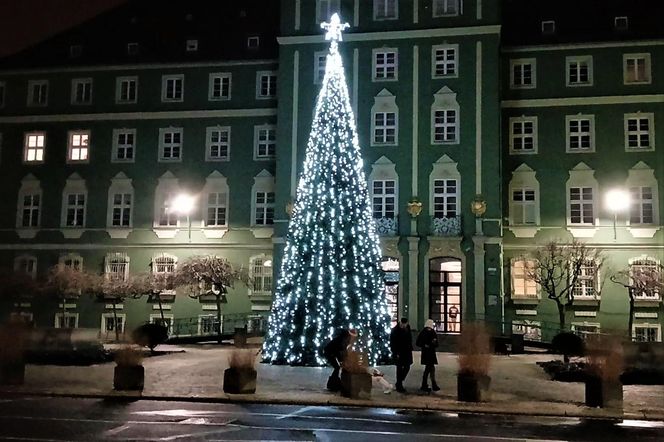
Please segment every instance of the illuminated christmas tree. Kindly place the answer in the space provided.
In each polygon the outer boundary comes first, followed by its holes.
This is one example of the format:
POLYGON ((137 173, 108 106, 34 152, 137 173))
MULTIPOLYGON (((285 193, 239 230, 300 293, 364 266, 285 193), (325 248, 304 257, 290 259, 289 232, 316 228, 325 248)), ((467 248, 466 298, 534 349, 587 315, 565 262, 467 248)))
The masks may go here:
POLYGON ((326 39, 331 41, 322 87, 317 100, 313 122, 289 227, 266 338, 263 349, 264 361, 276 364, 305 365, 325 365, 321 351, 323 347, 340 328, 356 328, 359 335, 356 349, 367 353, 371 363, 383 362, 389 355, 389 331, 390 323, 380 266, 381 254, 373 219, 354 118, 337 43, 343 38, 341 32, 349 25, 341 23, 336 13, 329 22, 320 25, 327 30, 326 39))

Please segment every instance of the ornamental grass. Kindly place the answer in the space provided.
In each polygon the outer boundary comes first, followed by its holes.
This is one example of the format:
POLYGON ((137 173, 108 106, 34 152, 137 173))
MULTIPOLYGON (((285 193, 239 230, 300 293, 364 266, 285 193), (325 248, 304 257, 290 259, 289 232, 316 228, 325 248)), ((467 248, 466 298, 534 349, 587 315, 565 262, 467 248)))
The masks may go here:
POLYGON ((229 368, 240 370, 244 370, 249 369, 254 370, 256 361, 256 351, 249 349, 236 349, 232 350, 229 356, 229 368))
POLYGON ((622 339, 618 336, 614 334, 594 334, 586 336, 587 368, 589 375, 598 377, 607 382, 619 382, 619 379, 624 369, 623 344, 622 339))
POLYGON ((143 351, 128 345, 124 346, 114 353, 114 357, 115 361, 118 366, 138 366, 142 365, 143 355, 143 351))
POLYGON ((466 323, 462 325, 462 330, 459 341, 458 350, 459 373, 479 375, 488 375, 491 360, 491 342, 490 335, 485 326, 477 323, 466 323))

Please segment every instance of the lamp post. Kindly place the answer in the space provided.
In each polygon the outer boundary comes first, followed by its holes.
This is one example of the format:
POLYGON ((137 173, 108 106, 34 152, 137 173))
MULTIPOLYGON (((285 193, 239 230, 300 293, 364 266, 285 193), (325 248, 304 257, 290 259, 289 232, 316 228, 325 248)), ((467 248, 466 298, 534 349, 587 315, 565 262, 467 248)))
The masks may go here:
POLYGON ((628 192, 622 189, 612 189, 606 193, 605 198, 606 204, 609 210, 613 213, 614 217, 613 222, 613 226, 614 240, 618 239, 617 238, 617 230, 616 226, 617 222, 617 216, 618 212, 622 212, 628 209, 630 204, 630 196, 628 192))
POLYGON ((180 194, 173 200, 172 207, 173 210, 181 215, 186 215, 187 219, 188 229, 188 241, 191 242, 191 221, 190 214, 194 207, 194 197, 190 195, 184 194, 180 194))

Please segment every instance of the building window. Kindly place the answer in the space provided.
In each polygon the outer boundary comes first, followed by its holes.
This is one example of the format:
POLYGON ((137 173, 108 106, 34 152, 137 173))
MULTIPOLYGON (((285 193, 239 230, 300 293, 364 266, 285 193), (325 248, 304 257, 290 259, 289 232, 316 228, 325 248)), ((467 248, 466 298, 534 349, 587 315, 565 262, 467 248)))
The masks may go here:
POLYGON ((126 281, 129 274, 129 258, 126 253, 110 253, 105 256, 105 276, 108 280, 115 281, 126 281))
POLYGON ((70 45, 69 50, 69 54, 70 58, 77 58, 81 56, 82 54, 82 46, 78 44, 74 45, 70 45))
POLYGON ((181 128, 169 128, 167 129, 160 129, 159 161, 166 162, 181 161, 182 153, 182 146, 183 132, 181 128))
POLYGON ((322 84, 326 70, 326 64, 328 51, 322 51, 314 53, 314 84, 322 84))
POLYGON ((594 116, 566 116, 567 128, 567 152, 594 152, 595 148, 594 137, 594 116))
POLYGON ((644 53, 640 54, 623 54, 623 64, 624 84, 647 84, 651 83, 651 55, 648 53, 644 53))
POLYGON ((585 225, 594 225, 595 221, 594 208, 593 187, 571 187, 569 190, 570 218, 570 224, 585 225))
POLYGON ((28 228, 39 227, 41 200, 41 193, 22 194, 20 211, 21 213, 21 222, 20 227, 28 228))
POLYGON ((207 194, 206 226, 215 227, 226 226, 227 224, 226 213, 227 197, 226 193, 212 192, 207 194))
POLYGON ((162 77, 162 102, 183 102, 184 86, 184 75, 166 75, 162 77))
POLYGON ((661 286, 664 275, 662 267, 658 261, 647 257, 635 259, 631 259, 629 264, 630 284, 636 286, 644 288, 643 292, 635 293, 635 298, 643 300, 659 300, 660 295, 659 288, 661 286), (635 278, 646 278, 646 280, 635 282, 635 278), (658 277, 659 281, 647 281, 658 277))
POLYGON ((87 162, 89 159, 89 153, 90 131, 70 131, 68 135, 68 162, 87 162))
POLYGON ((433 185, 434 185, 433 194, 433 218, 453 218, 457 216, 458 212, 458 184, 456 179, 435 179, 433 185))
POLYGON ((649 186, 643 186, 641 187, 630 187, 630 225, 649 224, 654 224, 653 195, 653 189, 649 186))
POLYGON ((525 339, 531 341, 542 341, 542 330, 541 321, 525 320, 512 320, 512 334, 523 334, 525 339))
POLYGON ((381 20, 398 19, 398 0, 374 0, 373 11, 374 20, 381 20))
POLYGON ((22 255, 14 259, 14 271, 20 274, 28 276, 32 279, 36 279, 37 273, 37 259, 33 256, 26 255, 22 255))
POLYGON ((7 84, 3 81, 0 81, 0 108, 4 107, 5 103, 6 85, 7 84))
POLYGON ((209 75, 209 100, 229 100, 231 97, 231 79, 232 77, 230 73, 215 73, 209 75))
POLYGON ((433 17, 455 16, 459 15, 460 11, 460 0, 433 0, 433 17))
POLYGON ((166 254, 161 254, 153 257, 152 268, 152 272, 155 274, 173 274, 175 271, 177 262, 177 258, 174 256, 166 254))
POLYGON ((661 330, 660 325, 642 324, 633 324, 633 340, 637 342, 660 342, 661 340, 660 334, 661 330))
POLYGON ((556 25, 555 21, 549 20, 547 21, 542 21, 541 24, 541 31, 543 35, 550 35, 554 34, 556 29, 556 25))
POLYGON ((614 28, 619 31, 624 31, 628 30, 629 26, 629 22, 628 17, 624 16, 620 16, 618 17, 614 17, 614 28))
POLYGON ((513 189, 511 197, 512 207, 512 223, 516 225, 533 225, 537 224, 537 210, 536 193, 534 189, 513 189))
POLYGON ((66 217, 65 222, 65 227, 84 227, 85 221, 86 195, 83 193, 67 193, 65 199, 66 203, 65 210, 66 217))
POLYGON ((586 261, 581 264, 578 271, 577 280, 572 290, 573 298, 589 298, 596 299, 599 297, 598 288, 598 272, 596 263, 593 261, 586 261))
POLYGON ((537 117, 521 117, 517 118, 509 118, 510 130, 510 154, 528 154, 537 153, 537 117))
POLYGON ((458 77, 458 45, 446 45, 440 46, 433 46, 433 72, 432 74, 433 78, 452 77, 458 77))
POLYGON ((250 261, 250 265, 251 273, 250 277, 253 283, 252 286, 252 295, 270 295, 272 291, 272 258, 268 256, 261 256, 259 257, 253 257, 250 261))
POLYGON ((113 129, 113 153, 112 162, 133 162, 135 157, 136 129, 113 129))
POLYGON ((394 219, 395 217, 396 203, 396 180, 374 180, 372 184, 372 199, 373 217, 377 219, 383 218, 394 219))
POLYGON ((373 79, 374 81, 389 80, 397 80, 397 63, 398 63, 396 50, 374 50, 373 54, 374 68, 373 70, 374 74, 373 79))
POLYGON ((159 210, 158 226, 167 227, 176 227, 178 224, 178 213, 171 209, 172 200, 177 196, 173 193, 164 193, 160 201, 159 210))
POLYGON ((275 72, 257 72, 257 93, 256 95, 257 99, 272 98, 276 97, 277 91, 277 76, 275 72))
POLYGON ((54 328, 78 328, 78 323, 79 315, 78 313, 60 312, 56 312, 55 315, 55 321, 54 328))
POLYGON ((92 79, 88 78, 84 79, 72 79, 71 102, 73 104, 91 104, 92 100, 92 79))
POLYGON ((25 133, 24 150, 24 162, 29 163, 38 163, 44 161, 45 141, 45 133, 43 132, 25 133))
POLYGON ((198 40, 196 39, 190 39, 186 40, 185 48, 187 52, 196 52, 198 49, 198 40))
POLYGON ((441 109, 434 111, 434 144, 456 143, 458 131, 457 124, 457 111, 454 109, 441 109))
POLYGON ((566 57, 567 73, 567 86, 591 86, 593 83, 593 62, 591 56, 585 56, 581 57, 566 57))
POLYGON ((115 337, 115 333, 123 334, 125 330, 125 324, 126 314, 102 313, 102 319, 101 330, 103 335, 115 337))
POLYGON ((654 118, 653 114, 625 114, 625 146, 626 150, 652 150, 654 147, 654 126, 653 124, 654 118))
POLYGON ((274 212, 275 192, 256 191, 255 194, 255 210, 254 225, 272 225, 274 221, 274 212))
POLYGON ((68 254, 60 257, 59 264, 69 269, 77 271, 83 271, 83 259, 80 255, 76 254, 68 254))
POLYGON ((372 144, 381 145, 396 145, 397 123, 397 114, 394 112, 374 112, 374 135, 372 144))
POLYGON ((116 103, 121 104, 137 103, 137 95, 138 81, 137 77, 118 77, 116 80, 116 103))
POLYGON ((254 159, 272 159, 275 157, 276 147, 276 128, 273 126, 257 126, 255 129, 255 148, 254 159))
POLYGON ((340 12, 340 0, 317 0, 316 15, 316 23, 320 23, 329 21, 332 15, 340 12))
POLYGON ((230 143, 230 127, 209 127, 206 131, 207 132, 206 161, 229 161, 230 143))
POLYGON ((258 49, 260 46, 260 38, 257 36, 252 36, 247 38, 247 47, 250 49, 258 49))
POLYGON ((46 106, 48 103, 48 80, 32 80, 28 82, 28 95, 27 102, 28 106, 46 106))
POLYGON ((111 223, 112 227, 131 227, 132 194, 130 193, 114 193, 112 199, 112 218, 111 223))
POLYGON ((130 55, 138 55, 139 51, 139 44, 135 42, 131 42, 127 44, 127 54, 130 55))
POLYGON ((512 285, 512 297, 517 298, 538 299, 538 289, 536 281, 531 277, 536 268, 536 263, 534 260, 518 259, 512 261, 511 277, 512 285))
POLYGON ((510 87, 514 89, 519 89, 536 88, 536 61, 533 57, 532 59, 520 59, 510 60, 510 87))

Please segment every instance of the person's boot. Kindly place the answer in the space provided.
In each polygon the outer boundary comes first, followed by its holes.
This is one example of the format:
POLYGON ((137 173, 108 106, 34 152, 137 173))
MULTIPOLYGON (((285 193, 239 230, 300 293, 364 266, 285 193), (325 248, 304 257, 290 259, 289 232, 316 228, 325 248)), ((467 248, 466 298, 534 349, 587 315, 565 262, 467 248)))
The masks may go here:
POLYGON ((403 383, 397 383, 395 388, 397 392, 404 393, 406 393, 406 391, 402 384, 403 383))
POLYGON ((427 384, 423 383, 421 387, 420 386, 420 390, 424 392, 429 393, 431 392, 431 390, 428 386, 427 384))
POLYGON ((431 390, 434 391, 440 391, 440 387, 435 383, 432 383, 432 385, 431 390))

